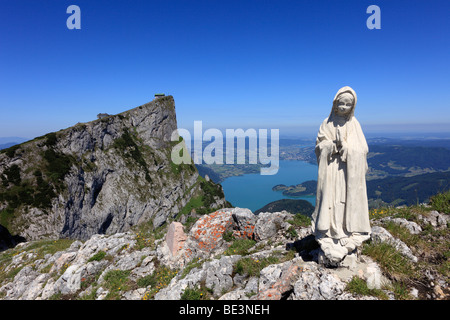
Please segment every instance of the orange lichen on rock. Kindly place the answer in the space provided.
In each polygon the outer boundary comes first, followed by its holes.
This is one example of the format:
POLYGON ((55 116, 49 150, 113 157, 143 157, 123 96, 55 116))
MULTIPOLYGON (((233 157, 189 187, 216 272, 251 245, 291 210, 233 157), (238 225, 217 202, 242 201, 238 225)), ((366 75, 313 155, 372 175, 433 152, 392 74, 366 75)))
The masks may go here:
POLYGON ((220 243, 223 239, 223 234, 232 224, 232 216, 230 212, 222 211, 217 211, 207 215, 201 217, 195 224, 192 228, 191 232, 194 236, 195 241, 196 240, 198 249, 209 252, 216 248, 220 243))

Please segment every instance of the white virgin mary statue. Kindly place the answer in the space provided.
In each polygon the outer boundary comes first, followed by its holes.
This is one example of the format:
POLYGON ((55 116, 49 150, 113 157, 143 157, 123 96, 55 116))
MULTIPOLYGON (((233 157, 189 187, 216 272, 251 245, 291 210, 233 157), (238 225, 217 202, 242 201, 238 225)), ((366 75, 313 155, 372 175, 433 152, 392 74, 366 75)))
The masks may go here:
POLYGON ((352 88, 345 86, 338 91, 333 101, 332 109, 328 118, 324 120, 320 127, 316 142, 315 151, 318 163, 318 179, 315 211, 312 216, 312 225, 316 240, 320 245, 323 254, 331 264, 337 264, 348 254, 354 250, 370 237, 371 228, 369 222, 368 205, 365 176, 368 168, 367 163, 368 146, 360 125, 354 115, 357 98, 356 94, 352 88))

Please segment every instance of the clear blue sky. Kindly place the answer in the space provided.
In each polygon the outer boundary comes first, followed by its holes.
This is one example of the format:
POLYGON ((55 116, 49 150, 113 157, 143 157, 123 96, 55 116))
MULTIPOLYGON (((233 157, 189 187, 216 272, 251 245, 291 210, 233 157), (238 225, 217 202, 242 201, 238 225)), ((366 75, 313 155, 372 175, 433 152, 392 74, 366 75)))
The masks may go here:
POLYGON ((315 132, 323 119, 328 116, 334 95, 340 87, 350 84, 358 94, 358 103, 355 115, 367 130, 378 128, 398 130, 427 130, 450 131, 450 1, 359 0, 351 1, 253 0, 227 1, 211 0, 106 1, 78 0, 0 0, 0 136, 20 136, 30 138, 95 119, 99 112, 114 114, 151 101, 155 92, 174 95, 179 127, 191 129, 194 120, 202 120, 205 127, 230 128, 279 128, 281 135, 313 128, 315 132), (81 30, 70 30, 66 28, 67 6, 75 4, 81 8, 81 30), (381 30, 369 30, 366 26, 367 6, 377 4, 381 10, 381 30))

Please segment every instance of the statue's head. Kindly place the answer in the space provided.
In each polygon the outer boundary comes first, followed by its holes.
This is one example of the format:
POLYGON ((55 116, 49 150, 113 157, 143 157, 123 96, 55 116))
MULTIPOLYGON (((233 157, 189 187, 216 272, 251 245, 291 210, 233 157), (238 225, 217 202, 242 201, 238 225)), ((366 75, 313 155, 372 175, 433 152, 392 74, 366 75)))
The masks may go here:
POLYGON ((333 103, 332 113, 344 117, 350 118, 354 113, 354 109, 356 105, 357 99, 356 93, 351 87, 345 86, 338 91, 334 98, 333 103))
POLYGON ((338 98, 336 102, 335 109, 335 113, 341 116, 346 116, 350 113, 354 106, 354 99, 352 95, 350 93, 346 92, 346 93, 341 94, 338 98))

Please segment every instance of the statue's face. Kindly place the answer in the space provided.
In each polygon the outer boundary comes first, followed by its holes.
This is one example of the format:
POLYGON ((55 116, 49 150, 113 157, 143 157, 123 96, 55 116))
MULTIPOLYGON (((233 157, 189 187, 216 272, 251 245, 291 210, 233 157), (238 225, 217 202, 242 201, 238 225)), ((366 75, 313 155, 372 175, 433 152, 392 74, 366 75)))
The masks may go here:
POLYGON ((336 106, 335 112, 339 115, 344 116, 349 114, 350 113, 353 106, 353 97, 349 94, 346 93, 341 95, 338 99, 336 106))

